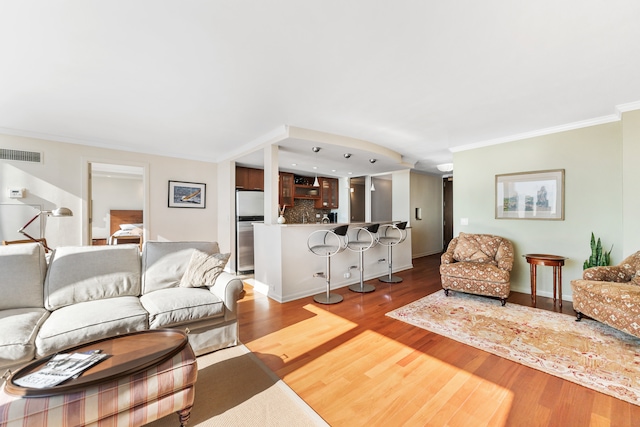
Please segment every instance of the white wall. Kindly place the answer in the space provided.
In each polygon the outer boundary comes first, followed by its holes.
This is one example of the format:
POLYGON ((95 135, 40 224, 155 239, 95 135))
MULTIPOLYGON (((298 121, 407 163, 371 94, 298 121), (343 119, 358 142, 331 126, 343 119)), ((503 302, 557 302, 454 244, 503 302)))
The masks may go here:
MULTIPOLYGON (((622 125, 620 121, 596 126, 455 153, 454 232, 487 233, 504 236, 514 243, 516 259, 512 273, 512 290, 530 293, 530 276, 529 267, 522 255, 528 253, 545 253, 570 257, 563 269, 563 294, 565 299, 571 299, 570 280, 582 277, 582 263, 589 255, 590 232, 601 238, 606 248, 613 246, 612 264, 622 261, 624 244, 622 207, 623 167, 622 125), (564 221, 495 219, 495 175, 550 169, 565 169, 565 217, 564 221), (468 226, 460 225, 460 218, 469 218, 468 226)), ((538 295, 552 296, 552 268, 538 267, 538 295)))
POLYGON ((410 205, 409 214, 410 224, 412 228, 412 255, 414 258, 438 253, 443 250, 443 213, 442 178, 438 176, 429 175, 412 172, 410 175, 410 205), (416 208, 422 208, 422 220, 415 219, 415 212, 416 208))
POLYGON ((375 223, 386 223, 394 221, 392 209, 393 203, 392 189, 393 179, 390 174, 385 176, 386 178, 380 176, 370 177, 374 183, 375 191, 371 192, 371 221, 375 223))
POLYGON ((622 214, 623 220, 623 235, 624 239, 623 248, 623 254, 626 256, 640 250, 640 222, 638 212, 640 212, 640 167, 638 167, 638 159, 640 159, 640 110, 628 112, 623 114, 622 126, 623 130, 622 184, 623 198, 622 214))
MULTIPOLYGON (((217 185, 229 185, 229 183, 219 183, 217 177, 217 165, 209 163, 143 154, 8 135, 0 135, 0 148, 43 152, 44 163, 40 164, 14 161, 0 161, 0 203, 31 204, 42 204, 44 209, 52 209, 62 206, 70 208, 75 215, 70 218, 48 218, 46 237, 50 247, 87 244, 83 239, 83 229, 86 230, 87 204, 86 198, 88 161, 107 163, 133 163, 146 166, 148 179, 148 220, 145 226, 148 230, 147 238, 151 240, 217 240, 217 185), (168 208, 168 180, 206 183, 206 209, 168 208), (8 187, 28 188, 28 196, 23 199, 8 199, 6 191, 8 187)), ((221 252, 231 250, 221 245, 221 252)))

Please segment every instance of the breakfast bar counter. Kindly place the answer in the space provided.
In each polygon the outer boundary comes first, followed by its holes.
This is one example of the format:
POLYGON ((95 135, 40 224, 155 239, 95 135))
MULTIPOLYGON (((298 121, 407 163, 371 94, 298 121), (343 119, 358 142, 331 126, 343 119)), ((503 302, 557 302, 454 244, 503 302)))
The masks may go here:
MULTIPOLYGON (((337 223, 327 224, 269 224, 255 223, 254 228, 255 251, 254 256, 254 289, 279 302, 286 302, 321 293, 326 289, 325 279, 313 275, 325 271, 326 259, 315 255, 308 250, 307 241, 310 234, 317 230, 328 230, 344 224, 337 223)), ((331 288, 336 289, 354 284, 359 282, 358 260, 359 254, 348 249, 331 257, 331 288)), ((384 276, 388 272, 387 259, 387 247, 377 244, 366 253, 364 270, 365 274, 364 281, 384 276)), ((412 268, 411 249, 411 230, 407 227, 407 239, 393 250, 393 260, 394 272, 412 268)), ((349 223, 349 230, 366 225, 362 223, 349 223)), ((380 282, 379 286, 390 286, 380 282)))

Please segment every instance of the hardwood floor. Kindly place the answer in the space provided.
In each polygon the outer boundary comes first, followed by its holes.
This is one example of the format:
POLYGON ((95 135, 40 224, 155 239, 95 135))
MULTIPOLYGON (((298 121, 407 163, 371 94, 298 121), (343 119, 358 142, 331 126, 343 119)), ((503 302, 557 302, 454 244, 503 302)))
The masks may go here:
MULTIPOLYGON (((441 289, 439 274, 439 255, 414 259, 414 269, 396 273, 404 279, 402 283, 389 285, 374 280, 367 282, 376 285, 376 291, 368 294, 353 293, 346 288, 334 291, 344 296, 343 303, 328 306, 315 303, 311 297, 283 304, 275 302, 247 287, 247 296, 239 303, 240 339, 249 348, 332 426, 627 426, 640 425, 640 407, 633 405, 385 316, 387 312, 441 289)), ((537 307, 573 315, 572 303, 564 300, 562 310, 555 309, 550 298, 537 297, 537 307)), ((531 305, 529 294, 512 293, 507 304, 531 305)))

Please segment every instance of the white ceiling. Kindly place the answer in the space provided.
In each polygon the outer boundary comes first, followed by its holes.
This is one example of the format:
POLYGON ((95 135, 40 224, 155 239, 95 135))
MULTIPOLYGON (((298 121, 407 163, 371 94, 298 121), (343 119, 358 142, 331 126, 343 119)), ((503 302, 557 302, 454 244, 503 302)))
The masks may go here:
POLYGON ((503 140, 573 123, 611 117, 618 106, 640 101, 640 2, 616 0, 515 1, 511 0, 460 1, 408 0, 381 1, 239 0, 109 0, 0 0, 0 132, 134 151, 212 161, 238 157, 280 126, 293 126, 365 140, 394 150, 419 170, 436 173, 435 165, 452 160, 451 149, 503 140))

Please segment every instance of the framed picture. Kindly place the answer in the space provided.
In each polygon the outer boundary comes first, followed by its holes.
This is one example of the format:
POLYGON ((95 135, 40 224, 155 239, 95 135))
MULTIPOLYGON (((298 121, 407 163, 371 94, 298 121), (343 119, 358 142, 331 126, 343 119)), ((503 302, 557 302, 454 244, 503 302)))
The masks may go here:
POLYGON ((495 219, 529 219, 552 220, 564 220, 564 169, 554 170, 527 172, 510 174, 496 175, 495 180, 496 185, 495 196, 496 206, 495 219))
POLYGON ((169 181, 168 196, 168 207, 187 208, 206 208, 206 184, 202 183, 196 183, 176 181, 169 181))

